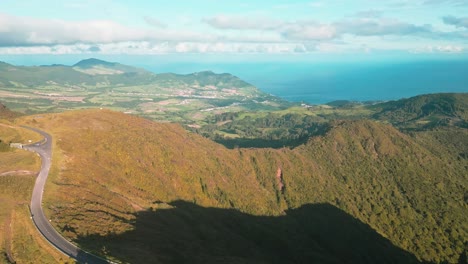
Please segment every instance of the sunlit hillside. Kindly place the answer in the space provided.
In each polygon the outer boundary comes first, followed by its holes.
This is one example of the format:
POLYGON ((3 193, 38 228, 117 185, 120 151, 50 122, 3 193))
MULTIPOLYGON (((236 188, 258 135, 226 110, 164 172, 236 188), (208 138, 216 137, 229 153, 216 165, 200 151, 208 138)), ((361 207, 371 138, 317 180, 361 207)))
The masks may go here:
POLYGON ((352 244, 354 249, 344 255, 353 263, 362 263, 415 261, 411 255, 422 261, 457 262, 464 249, 466 236, 466 158, 460 152, 466 149, 467 130, 460 128, 422 133, 409 136, 390 126, 370 121, 335 121, 324 135, 311 138, 306 144, 292 149, 228 149, 196 134, 188 132, 178 125, 156 123, 142 118, 106 110, 86 110, 26 117, 20 122, 46 130, 54 137, 54 164, 45 195, 45 206, 52 223, 68 238, 89 250, 129 262, 151 258, 158 262, 185 262, 195 255, 198 262, 216 262, 222 259, 233 263, 264 262, 284 260, 281 256, 297 256, 296 263, 321 259, 329 263, 344 262, 336 255, 352 244), (347 241, 345 231, 333 230, 341 221, 346 222, 353 241, 347 241), (331 223, 317 230, 311 226, 298 224, 307 219, 312 223, 331 223), (253 259, 241 253, 246 245, 255 254, 253 259), (376 248, 372 251, 366 250, 371 244, 376 248), (291 235, 287 230, 302 235, 291 235), (451 139, 465 140, 457 143, 451 139))

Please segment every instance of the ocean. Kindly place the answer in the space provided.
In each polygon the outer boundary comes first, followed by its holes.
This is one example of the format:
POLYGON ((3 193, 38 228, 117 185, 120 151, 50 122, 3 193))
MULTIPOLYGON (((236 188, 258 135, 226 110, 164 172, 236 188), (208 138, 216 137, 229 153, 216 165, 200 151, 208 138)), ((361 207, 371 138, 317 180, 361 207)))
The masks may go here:
POLYGON ((162 63, 158 65, 143 65, 148 69, 158 73, 163 72, 188 73, 206 70, 211 70, 217 73, 228 72, 254 85, 263 91, 290 101, 312 104, 321 104, 336 100, 367 101, 382 101, 402 99, 421 94, 448 92, 468 92, 468 60, 426 60, 394 63, 388 61, 384 62, 349 62, 295 63, 291 62, 237 63, 162 63))

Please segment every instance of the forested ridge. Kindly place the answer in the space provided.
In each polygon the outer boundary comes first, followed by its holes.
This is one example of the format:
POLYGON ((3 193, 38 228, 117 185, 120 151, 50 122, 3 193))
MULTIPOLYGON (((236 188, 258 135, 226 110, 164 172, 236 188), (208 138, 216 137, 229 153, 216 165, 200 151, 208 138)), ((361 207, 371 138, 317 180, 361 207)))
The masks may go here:
POLYGON ((314 260, 325 263, 339 263, 343 261, 332 257, 353 241, 331 243, 347 236, 331 231, 324 226, 322 232, 306 226, 299 227, 295 224, 306 219, 313 219, 312 224, 350 218, 349 232, 368 234, 372 239, 362 241, 357 234, 355 243, 360 250, 376 244, 375 252, 392 252, 378 256, 367 250, 350 253, 350 263, 401 262, 427 261, 457 263, 466 251, 467 130, 458 126, 444 126, 423 130, 401 131, 389 124, 368 120, 337 120, 326 123, 327 127, 293 148, 236 148, 231 150, 173 124, 163 124, 107 110, 86 110, 23 118, 22 122, 39 127, 51 133, 55 139, 54 164, 45 204, 53 223, 67 237, 89 250, 131 262, 140 259, 155 259, 155 263, 184 263, 192 254, 201 262, 216 262, 221 260, 233 263, 272 262, 269 257, 295 254, 294 263, 314 260), (221 219, 234 213, 240 222, 235 224, 223 221, 209 224, 197 219, 221 219), (271 217, 258 232, 248 228, 263 216, 271 217), (254 260, 240 253, 242 245, 248 242, 255 255, 254 260), (282 228, 308 235, 307 239, 288 235, 282 228), (311 246, 298 252, 291 249, 305 242, 311 246), (300 218, 291 218, 299 208, 310 208, 301 211, 300 218), (200 245, 213 249, 212 253, 200 251, 200 245), (216 243, 225 233, 227 241, 216 243), (331 219, 316 219, 322 213, 331 219), (325 203, 327 209, 312 206, 325 203), (178 255, 177 248, 184 248, 183 255, 178 255), (354 220, 364 224, 355 226, 354 220), (190 204, 182 204, 174 201, 184 201, 190 204), (132 244, 141 246, 128 248, 132 244))
POLYGON ((422 95, 400 100, 377 103, 369 102, 364 103, 345 101, 331 102, 327 105, 317 106, 307 106, 302 108, 292 107, 285 110, 265 112, 228 112, 210 116, 205 119, 203 125, 195 128, 193 126, 188 128, 229 148, 240 147, 296 147, 306 142, 308 138, 322 134, 328 130, 330 121, 339 120, 371 120, 390 124, 402 131, 407 132, 429 131, 443 127, 451 127, 468 128, 468 93, 443 93, 422 95))

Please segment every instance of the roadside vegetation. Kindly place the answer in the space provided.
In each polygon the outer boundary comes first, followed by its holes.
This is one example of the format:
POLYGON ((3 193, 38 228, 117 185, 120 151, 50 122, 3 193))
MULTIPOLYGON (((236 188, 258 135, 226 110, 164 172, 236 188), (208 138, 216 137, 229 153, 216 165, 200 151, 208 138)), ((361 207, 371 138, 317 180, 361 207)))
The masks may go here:
MULTIPOLYGON (((42 237, 35 227, 30 218, 29 209, 30 199, 36 176, 40 168, 40 159, 33 153, 18 149, 11 149, 7 143, 4 151, 0 151, 0 263, 37 263, 38 259, 42 263, 73 263, 60 253, 47 242, 42 237)), ((41 136, 21 128, 15 126, 10 123, 0 121, 0 137, 7 142, 22 142, 26 143, 30 140, 38 140, 41 136)))

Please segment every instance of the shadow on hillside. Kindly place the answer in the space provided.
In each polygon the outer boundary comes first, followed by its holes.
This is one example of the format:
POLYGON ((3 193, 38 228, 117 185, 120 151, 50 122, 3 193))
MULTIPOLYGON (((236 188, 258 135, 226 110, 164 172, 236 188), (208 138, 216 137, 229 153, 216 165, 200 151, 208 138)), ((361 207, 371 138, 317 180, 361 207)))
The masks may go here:
POLYGON ((288 211, 284 216, 253 216, 232 209, 206 208, 184 201, 175 201, 170 204, 173 208, 138 213, 134 230, 118 235, 81 237, 76 241, 81 245, 86 245, 88 249, 96 251, 104 250, 119 259, 131 263, 418 263, 417 259, 409 253, 395 246, 368 226, 330 204, 310 204, 288 211))
POLYGON ((214 141, 224 146, 229 149, 242 148, 273 148, 277 149, 285 147, 291 148, 291 149, 299 146, 307 142, 307 140, 310 138, 308 137, 302 139, 296 140, 278 140, 256 139, 241 138, 225 139, 215 139, 214 141))

